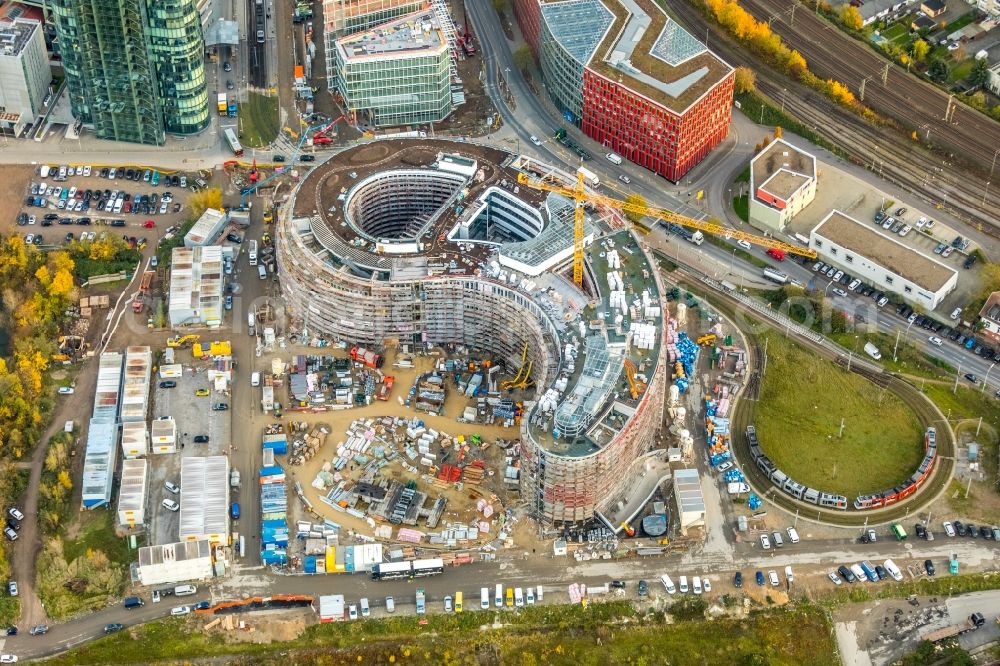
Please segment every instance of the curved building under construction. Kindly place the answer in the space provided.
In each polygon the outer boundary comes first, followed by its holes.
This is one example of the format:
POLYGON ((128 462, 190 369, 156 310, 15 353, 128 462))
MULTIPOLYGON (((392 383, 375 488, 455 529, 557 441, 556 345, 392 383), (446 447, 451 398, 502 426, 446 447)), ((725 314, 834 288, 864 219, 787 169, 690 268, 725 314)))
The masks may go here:
POLYGON ((664 327, 660 279, 652 261, 617 210, 590 207, 585 217, 585 279, 582 291, 572 281, 574 202, 560 194, 518 184, 518 174, 543 175, 548 182, 573 183, 574 175, 492 148, 448 141, 394 139, 349 148, 304 178, 276 231, 277 252, 283 295, 297 327, 314 336, 377 348, 406 344, 418 349, 460 344, 502 366, 521 388, 534 384, 534 399, 526 402, 521 425, 521 492, 535 518, 546 524, 579 524, 602 517, 610 526, 636 490, 645 456, 651 451, 660 423, 667 370, 662 362, 664 327))

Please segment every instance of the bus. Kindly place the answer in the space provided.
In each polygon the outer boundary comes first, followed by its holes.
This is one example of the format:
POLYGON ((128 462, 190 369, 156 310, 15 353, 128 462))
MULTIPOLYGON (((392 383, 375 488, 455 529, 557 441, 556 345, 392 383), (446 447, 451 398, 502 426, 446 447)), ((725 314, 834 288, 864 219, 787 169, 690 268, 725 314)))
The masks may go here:
POLYGON ((907 534, 905 530, 901 525, 897 523, 893 523, 891 526, 891 531, 898 541, 902 541, 907 538, 907 534))
POLYGON ((243 149, 238 140, 235 132, 233 128, 225 128, 225 138, 230 148, 237 157, 243 156, 244 152, 243 149))

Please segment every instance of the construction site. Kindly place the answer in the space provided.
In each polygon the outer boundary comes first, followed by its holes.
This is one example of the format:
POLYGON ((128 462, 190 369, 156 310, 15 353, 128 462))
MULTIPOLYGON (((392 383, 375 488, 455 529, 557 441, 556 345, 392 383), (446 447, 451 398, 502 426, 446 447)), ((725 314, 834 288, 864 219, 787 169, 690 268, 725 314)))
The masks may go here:
MULTIPOLYGON (((669 345, 660 278, 644 248, 613 203, 574 205, 575 177, 529 159, 482 146, 428 139, 383 141, 346 150, 301 181, 275 233, 282 292, 291 316, 289 336, 312 347, 342 346, 356 356, 360 352, 424 361, 415 378, 404 381, 393 367, 393 391, 402 413, 367 406, 374 419, 332 435, 347 442, 381 437, 380 448, 399 447, 402 467, 427 461, 452 484, 470 471, 447 472, 475 433, 491 444, 517 439, 517 487, 530 515, 545 526, 585 525, 597 520, 615 530, 644 505, 649 492, 639 481, 656 453, 668 369, 665 359, 676 351, 669 345), (506 427, 492 437, 485 431, 489 419, 506 427), (458 419, 477 423, 472 431, 458 431, 458 419), (454 410, 447 409, 451 395, 463 398, 454 410), (439 427, 431 420, 443 414, 449 425, 439 427), (393 413, 391 423, 375 417, 393 413), (427 442, 431 429, 439 436, 427 442)), ((372 496, 347 498, 378 506, 380 492, 396 494, 391 484, 372 496)), ((349 397, 351 405, 369 402, 369 390, 349 397)), ((375 361, 376 378, 391 373, 375 361)), ((417 511, 421 523, 435 516, 417 511)))

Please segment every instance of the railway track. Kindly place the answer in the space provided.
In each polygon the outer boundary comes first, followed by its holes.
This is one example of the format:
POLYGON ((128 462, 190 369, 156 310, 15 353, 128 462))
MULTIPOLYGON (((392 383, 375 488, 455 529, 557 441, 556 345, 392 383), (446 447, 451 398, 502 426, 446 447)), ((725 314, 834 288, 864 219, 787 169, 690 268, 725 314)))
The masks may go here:
MULTIPOLYGON (((906 130, 875 127, 794 80, 773 72, 746 49, 732 41, 695 6, 701 0, 688 0, 670 5, 669 11, 695 35, 715 36, 709 47, 730 63, 750 65, 757 71, 757 86, 760 92, 777 104, 779 100, 786 111, 845 151, 852 161, 869 169, 933 205, 946 208, 958 218, 995 238, 1000 238, 1000 184, 986 192, 985 185, 994 150, 1000 146, 1000 137, 992 150, 984 137, 990 135, 988 128, 992 127, 1000 134, 1000 125, 957 103, 953 115, 960 123, 941 136, 947 137, 961 130, 963 141, 968 141, 968 129, 960 124, 967 116, 974 123, 984 123, 984 131, 970 147, 969 154, 980 159, 962 160, 938 155, 914 143, 906 130), (960 164, 969 165, 983 172, 979 180, 961 168, 952 168, 960 164)), ((823 22, 822 38, 839 45, 838 39, 847 40, 869 58, 878 58, 877 54, 843 34, 829 34, 836 29, 823 22)), ((890 65, 889 84, 899 78, 923 88, 937 90, 890 65)), ((865 102, 869 103, 873 95, 884 90, 879 79, 867 82, 865 102)), ((884 113, 890 117, 900 117, 899 108, 908 110, 912 102, 895 100, 898 107, 884 113)), ((797 29, 808 15, 813 21, 823 21, 800 8, 794 16, 797 29)), ((936 145, 940 146, 936 125, 923 128, 913 125, 924 137, 929 129, 936 145)), ((768 0, 748 0, 747 9, 758 15, 764 13, 759 4, 768 0)), ((835 71, 826 75, 851 84, 850 80, 835 71)), ((775 30, 791 29, 774 20, 775 30)), ((803 51, 815 72, 814 59, 803 51)), ((786 41, 793 47, 793 30, 786 41)), ((904 117, 899 127, 909 126, 904 117)), ((809 52, 824 46, 814 44, 809 52)), ((852 88, 857 90, 861 78, 852 88)))
MULTIPOLYGON (((950 480, 954 465, 955 443, 951 429, 938 427, 938 460, 933 473, 914 495, 886 508, 858 511, 851 508, 845 511, 828 509, 797 500, 779 490, 754 462, 744 435, 747 425, 753 424, 756 411, 760 403, 752 397, 748 386, 743 395, 738 397, 730 421, 731 445, 733 453, 752 488, 770 503, 806 518, 846 527, 859 527, 866 523, 871 525, 898 520, 916 512, 928 499, 936 496, 950 480)), ((896 377, 883 372, 874 372, 860 365, 852 365, 851 371, 874 380, 876 384, 893 393, 915 414, 923 429, 939 423, 941 415, 934 405, 915 387, 896 377)), ((718 292, 707 293, 693 289, 687 282, 684 287, 709 302, 733 321, 737 302, 718 292)), ((743 331, 749 343, 749 365, 754 368, 760 368, 762 357, 760 342, 751 332, 743 331)), ((824 358, 837 362, 840 356, 826 347, 804 339, 798 339, 797 343, 824 358)), ((762 438, 761 447, 767 453, 767 442, 762 438)), ((682 268, 680 272, 695 276, 682 268)), ((755 389, 759 395, 760 387, 759 382, 755 389)))

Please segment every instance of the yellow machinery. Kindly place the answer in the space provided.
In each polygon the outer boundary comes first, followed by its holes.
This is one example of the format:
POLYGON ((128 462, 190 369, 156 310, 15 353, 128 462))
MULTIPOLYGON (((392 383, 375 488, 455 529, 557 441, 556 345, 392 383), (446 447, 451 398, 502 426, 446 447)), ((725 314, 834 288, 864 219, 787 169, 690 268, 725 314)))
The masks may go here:
POLYGON ((714 334, 707 334, 697 338, 696 343, 699 346, 708 346, 713 345, 716 341, 718 337, 714 334))
POLYGON ((633 400, 638 399, 638 397, 644 393, 647 387, 646 384, 636 379, 637 369, 634 363, 629 359, 625 359, 624 364, 626 374, 630 389, 630 393, 633 400))
POLYGON ((535 384, 530 379, 533 361, 527 361, 527 344, 525 344, 522 351, 522 360, 520 369, 514 379, 502 382, 501 386, 504 390, 519 389, 525 389, 535 384))
POLYGON ((200 340, 200 335, 189 334, 191 335, 173 336, 166 341, 167 347, 176 348, 180 348, 200 340))
POLYGON ((578 285, 582 285, 583 255, 583 205, 587 203, 605 206, 626 212, 630 212, 676 224, 732 240, 741 240, 763 247, 782 250, 787 253, 814 258, 818 255, 814 250, 786 243, 776 239, 748 233, 727 227, 717 222, 696 220, 665 209, 655 208, 627 202, 595 193, 587 193, 583 186, 583 175, 578 172, 576 185, 573 189, 560 184, 532 177, 524 173, 518 173, 518 182, 523 185, 537 189, 554 192, 576 201, 576 214, 574 220, 574 280, 578 285))
POLYGON ((202 358, 205 356, 230 356, 232 353, 230 341, 213 341, 207 345, 195 344, 192 349, 192 354, 194 358, 202 358))

